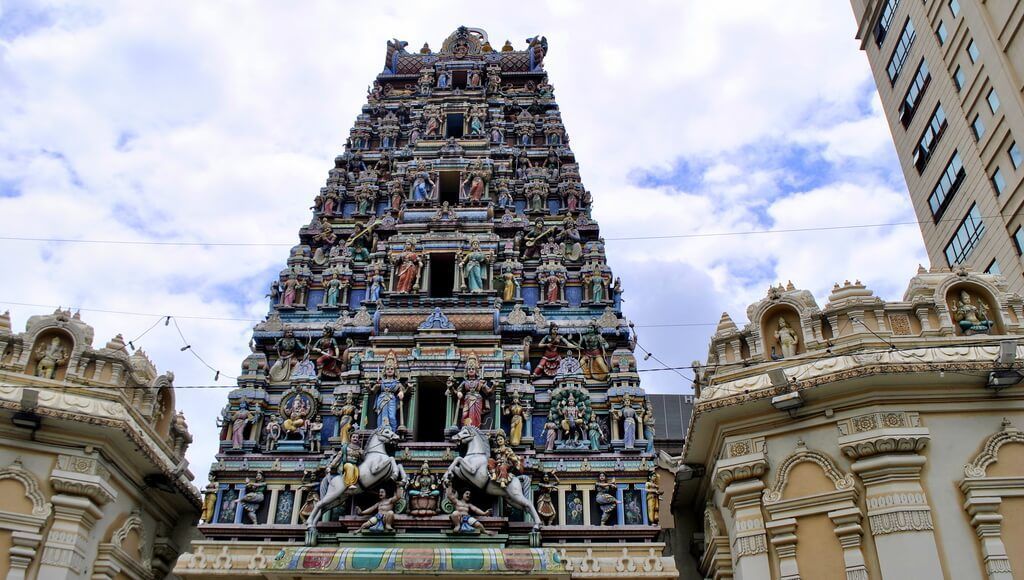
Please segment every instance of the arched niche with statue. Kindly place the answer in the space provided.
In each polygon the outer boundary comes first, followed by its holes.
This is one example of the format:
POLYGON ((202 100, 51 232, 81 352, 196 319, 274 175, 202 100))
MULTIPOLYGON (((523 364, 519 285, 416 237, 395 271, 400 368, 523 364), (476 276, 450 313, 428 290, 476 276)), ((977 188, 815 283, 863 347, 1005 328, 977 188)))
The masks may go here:
POLYGON ((807 351, 800 316, 797 310, 788 304, 778 304, 766 309, 760 320, 760 325, 763 353, 766 360, 775 360, 792 357, 807 351))
POLYGON ((1004 334, 1003 326, 998 302, 992 292, 983 285, 969 282, 950 285, 944 294, 945 302, 952 325, 957 333, 967 336, 979 334, 1004 334))

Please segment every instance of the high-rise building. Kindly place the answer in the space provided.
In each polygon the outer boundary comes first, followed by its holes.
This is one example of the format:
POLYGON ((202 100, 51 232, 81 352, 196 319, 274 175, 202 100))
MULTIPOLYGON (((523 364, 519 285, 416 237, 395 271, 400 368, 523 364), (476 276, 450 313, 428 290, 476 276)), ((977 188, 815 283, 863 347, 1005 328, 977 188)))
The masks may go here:
POLYGON ((1021 32, 1024 7, 1013 0, 850 0, 858 22, 857 36, 870 63, 933 267, 965 267, 970 270, 1004 274, 1014 292, 1024 292, 1024 269, 1020 258, 1024 243, 1024 219, 1019 212, 1024 201, 1024 99, 1020 93, 1024 63, 1024 36, 1021 32))
POLYGON ((202 539, 175 569, 182 578, 219 577, 226 562, 234 577, 295 576, 310 572, 360 576, 417 573, 544 577, 676 577, 673 559, 662 555, 659 478, 654 459, 655 414, 638 378, 631 325, 621 314, 621 287, 606 263, 604 247, 543 63, 548 41, 536 36, 520 51, 507 42, 495 50, 483 30, 460 27, 436 50, 406 51, 406 42, 389 41, 385 62, 351 131, 279 276, 272 282, 269 318, 254 328, 252 350, 222 412, 220 448, 207 490, 202 539))

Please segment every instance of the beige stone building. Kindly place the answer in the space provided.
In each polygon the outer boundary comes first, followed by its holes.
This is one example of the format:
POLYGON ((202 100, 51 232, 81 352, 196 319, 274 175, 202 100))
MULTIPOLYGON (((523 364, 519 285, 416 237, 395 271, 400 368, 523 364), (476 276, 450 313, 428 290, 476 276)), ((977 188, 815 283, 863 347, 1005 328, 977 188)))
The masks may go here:
POLYGON ((1021 179, 1024 174, 1024 102, 1021 92, 1024 69, 1024 5, 1013 0, 850 0, 858 23, 857 36, 872 68, 931 263, 934 267, 962 265, 976 271, 1002 272, 1013 292, 1024 293, 1024 271, 1020 257, 1024 239, 1024 218, 1020 214, 1024 196, 1021 179))
POLYGON ((748 323, 740 329, 726 313, 713 336, 707 365, 698 366, 698 396, 674 490, 673 507, 679 539, 676 555, 683 578, 803 579, 1009 579, 1024 573, 1024 387, 1022 381, 1024 303, 999 276, 922 269, 911 281, 902 301, 884 302, 859 282, 837 285, 822 308, 808 291, 779 285, 747 310, 748 323))
POLYGON ((131 354, 120 334, 100 348, 93 348, 93 329, 76 315, 59 309, 50 315, 30 317, 24 333, 12 333, 10 314, 0 315, 0 578, 52 580, 91 579, 131 580, 165 578, 181 552, 186 549, 201 506, 184 454, 192 439, 182 414, 175 412, 172 373, 159 374, 141 349, 131 354))

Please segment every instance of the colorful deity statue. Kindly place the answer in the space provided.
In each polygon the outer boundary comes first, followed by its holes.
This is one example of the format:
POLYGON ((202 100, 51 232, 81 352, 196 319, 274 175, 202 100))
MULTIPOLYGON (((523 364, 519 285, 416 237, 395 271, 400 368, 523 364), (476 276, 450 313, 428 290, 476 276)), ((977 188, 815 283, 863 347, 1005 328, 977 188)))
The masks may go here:
POLYGON ((410 499, 410 514, 414 516, 432 516, 438 513, 439 500, 441 491, 437 477, 431 473, 429 462, 424 460, 418 473, 413 478, 408 492, 410 499))
POLYGON ((251 524, 255 525, 259 523, 257 514, 264 500, 267 488, 262 471, 256 471, 255 480, 246 479, 244 486, 245 490, 243 495, 232 502, 232 508, 240 504, 245 516, 251 524))
POLYGON ((486 268, 491 260, 490 253, 482 251, 479 240, 474 239, 471 243, 469 251, 464 254, 460 264, 464 278, 464 289, 468 288, 469 292, 476 293, 485 291, 484 284, 487 277, 486 268))
POLYGON ((529 420, 528 408, 522 404, 519 392, 513 392, 509 403, 505 408, 503 412, 509 419, 509 443, 514 446, 520 444, 525 421, 529 420))
POLYGON ((218 487, 216 483, 216 475, 211 473, 209 477, 208 485, 203 489, 203 505, 200 519, 204 523, 212 523, 216 509, 218 487))
POLYGON ((361 516, 373 515, 369 519, 362 524, 357 530, 357 532, 394 532, 395 507, 399 498, 399 492, 389 497, 386 489, 382 488, 378 491, 378 501, 367 509, 360 511, 361 516))
POLYGON ((280 382, 288 380, 292 373, 292 368, 295 363, 295 354, 300 351, 300 345, 298 341, 294 336, 294 332, 290 329, 285 329, 281 338, 276 341, 274 348, 277 353, 277 359, 268 372, 272 381, 280 382))
POLYGON ((384 288, 385 279, 381 271, 383 267, 381 263, 376 262, 368 269, 367 280, 367 289, 365 301, 376 302, 380 300, 381 293, 384 288))
POLYGON ((563 229, 556 237, 556 241, 560 243, 562 247, 562 253, 566 260, 573 261, 579 260, 582 255, 582 251, 581 236, 576 225, 576 221, 571 217, 566 217, 563 221, 563 229))
POLYGON ((502 271, 501 277, 502 289, 502 300, 506 302, 511 302, 515 300, 518 294, 520 287, 520 282, 518 277, 510 266, 505 266, 502 271))
POLYGON ((537 485, 537 495, 536 508, 545 526, 554 525, 557 515, 556 504, 554 499, 557 495, 559 481, 555 472, 544 470, 541 481, 537 485))
POLYGON ((495 436, 495 445, 491 450, 491 456, 488 461, 488 472, 490 479, 503 488, 507 487, 512 478, 522 469, 522 463, 520 459, 508 443, 505 433, 499 429, 495 436))
POLYGON ((534 376, 539 376, 554 377, 557 373, 562 357, 562 350, 576 349, 580 348, 559 334, 557 325, 551 323, 548 334, 543 337, 537 345, 543 349, 543 354, 534 371, 534 376))
POLYGON ((599 451, 603 437, 603 435, 600 424, 593 418, 588 425, 588 438, 591 451, 599 451))
POLYGON ((352 392, 348 392, 345 397, 344 404, 339 407, 335 410, 335 414, 338 418, 338 436, 341 443, 345 444, 349 443, 357 421, 356 416, 358 412, 358 408, 354 402, 354 396, 352 392))
POLYGON ((987 306, 984 301, 979 299, 975 302, 970 293, 962 289, 955 303, 954 312, 958 325, 965 334, 987 334, 993 325, 987 306))
POLYGON ((619 504, 622 502, 617 499, 617 486, 614 479, 608 480, 607 475, 603 472, 601 472, 595 485, 596 491, 595 500, 601 513, 600 522, 601 526, 608 525, 619 504))
POLYGON ((315 415, 308 425, 308 430, 309 452, 314 453, 321 453, 321 435, 324 425, 320 415, 315 415))
POLYGON ((342 301, 341 296, 344 284, 339 278, 337 273, 333 273, 325 285, 325 293, 323 306, 326 308, 337 308, 342 301))
POLYGON ((422 172, 416 176, 411 189, 410 198, 412 201, 421 202, 426 201, 432 197, 431 194, 434 188, 435 184, 428 173, 422 172))
POLYGON ((601 326, 596 319, 591 319, 588 330, 580 336, 580 347, 582 354, 580 362, 585 377, 597 381, 606 381, 610 370, 607 361, 607 353, 608 343, 601 334, 601 326))
POLYGON ((397 359, 394 352, 389 352, 385 360, 383 375, 373 389, 377 394, 373 407, 377 417, 376 428, 387 427, 395 431, 401 426, 402 404, 405 393, 405 389, 398 376, 398 370, 397 359))
POLYGON ((231 417, 231 440, 233 449, 241 449, 245 438, 246 427, 255 421, 256 416, 249 408, 249 403, 247 398, 243 398, 240 402, 237 410, 235 410, 231 417))
POLYGON ((562 431, 563 439, 576 442, 584 437, 584 430, 587 423, 584 418, 584 412, 577 403, 575 395, 570 393, 567 398, 563 399, 559 404, 558 409, 558 413, 561 419, 560 424, 562 431))
POLYGON ((459 425, 470 425, 478 428, 482 426, 484 414, 489 410, 490 406, 487 399, 494 389, 487 379, 480 377, 480 365, 479 360, 474 354, 470 354, 466 362, 466 377, 456 386, 454 377, 449 377, 447 384, 450 393, 456 397, 458 411, 459 425))
POLYGON ((334 328, 329 325, 325 325, 322 332, 322 336, 313 345, 311 352, 316 357, 316 365, 318 369, 318 378, 323 379, 338 380, 342 371, 342 352, 334 336, 334 328))
POLYGON ((621 407, 612 409, 611 413, 614 419, 622 421, 622 433, 623 445, 625 449, 633 449, 635 444, 636 438, 637 424, 639 420, 637 412, 632 404, 632 398, 629 394, 625 394, 622 399, 621 407))
POLYGON ((286 397, 281 406, 282 413, 285 418, 282 424, 283 438, 287 440, 305 440, 308 430, 308 423, 313 410, 313 402, 309 395, 301 393, 292 396, 286 397))
POLYGON ((275 451, 282 434, 281 421, 277 414, 272 413, 264 426, 265 440, 265 445, 264 449, 269 452, 275 451))
POLYGON ((554 450, 558 435, 558 424, 553 421, 549 421, 544 425, 545 441, 545 445, 544 449, 549 452, 554 450))
POLYGON ((416 244, 412 240, 408 240, 405 245, 404 251, 393 258, 395 265, 395 293, 407 293, 419 291, 420 274, 422 266, 422 261, 420 255, 416 250, 416 244))
POLYGON ((660 477, 657 471, 652 470, 645 485, 648 516, 648 522, 652 525, 658 525, 660 520, 660 503, 663 493, 660 489, 660 477))
POLYGON ((471 490, 465 490, 459 497, 449 485, 446 489, 446 497, 454 508, 450 516, 453 526, 452 533, 464 534, 482 533, 495 536, 496 532, 487 530, 475 516, 491 516, 491 510, 482 510, 471 503, 471 490))

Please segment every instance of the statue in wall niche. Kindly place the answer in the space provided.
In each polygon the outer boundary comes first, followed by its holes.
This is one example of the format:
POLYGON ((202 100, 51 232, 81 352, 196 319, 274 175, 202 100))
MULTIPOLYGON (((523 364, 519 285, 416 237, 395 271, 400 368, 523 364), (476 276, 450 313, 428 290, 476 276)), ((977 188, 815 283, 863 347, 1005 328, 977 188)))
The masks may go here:
POLYGON ((360 187, 356 192, 356 196, 357 206, 356 213, 360 215, 368 215, 374 213, 373 203, 375 200, 375 193, 368 187, 360 187))
POLYGON ((239 408, 232 413, 231 424, 231 440, 233 449, 241 449, 244 441, 246 426, 255 421, 255 414, 249 408, 249 401, 244 397, 239 404, 239 408))
POLYGON ((440 111, 433 111, 432 113, 428 113, 424 135, 426 137, 440 137, 440 129, 443 125, 444 121, 440 111))
POLYGON ((485 267, 491 262, 490 252, 485 252, 481 249, 479 240, 474 239, 471 243, 469 251, 465 253, 460 263, 464 279, 464 283, 463 290, 468 288, 469 292, 476 293, 485 291, 484 282, 486 278, 486 272, 485 267))
POLYGON ((401 425, 400 416, 402 412, 402 403, 405 394, 405 390, 398 376, 397 359, 392 351, 386 357, 383 375, 372 389, 377 393, 374 404, 377 420, 377 429, 384 428, 397 429, 401 425))
POLYGON ((660 477, 657 471, 651 471, 645 486, 648 514, 648 521, 650 525, 658 525, 660 518, 660 501, 663 494, 660 490, 660 477))
POLYGON ((314 453, 321 453, 321 433, 324 425, 320 415, 316 415, 309 424, 308 429, 309 452, 314 453))
POLYGON ((216 476, 210 473, 208 485, 204 488, 203 492, 204 496, 203 501, 203 506, 201 516, 201 521, 207 524, 212 523, 216 509, 218 487, 215 480, 216 476))
POLYGON ((779 343, 782 351, 782 356, 788 358, 796 355, 799 339, 797 334, 784 318, 780 316, 778 320, 778 329, 774 334, 779 343))
POLYGON ((430 466, 428 461, 424 460, 418 473, 413 478, 408 492, 410 500, 410 514, 414 516, 429 517, 437 514, 440 495, 440 488, 437 477, 430 472, 430 466))
POLYGON ((490 134, 490 141, 492 144, 499 145, 504 143, 504 135, 499 127, 492 127, 490 134))
POLYGON ((616 409, 614 407, 611 412, 614 419, 622 421, 623 445, 625 449, 633 449, 636 441, 636 432, 638 420, 638 415, 632 404, 632 398, 628 393, 623 396, 621 407, 616 409))
POLYGON ((240 497, 232 502, 232 508, 240 504, 244 514, 251 524, 256 525, 259 523, 257 513, 265 498, 267 486, 264 480, 264 476, 262 471, 257 471, 255 475, 255 480, 246 479, 245 484, 245 493, 240 497))
POLYGON ((276 414, 271 414, 264 428, 265 438, 265 451, 272 452, 276 450, 278 441, 280 440, 282 434, 280 417, 276 414))
POLYGON ((417 127, 413 127, 410 132, 408 139, 409 145, 416 145, 420 140, 422 136, 421 130, 417 127))
POLYGON ((980 299, 975 300, 966 290, 961 290, 959 297, 954 304, 954 312, 957 323, 963 333, 967 335, 988 333, 993 325, 987 305, 980 299))
POLYGON ((543 351, 542 357, 538 362, 533 374, 536 376, 541 376, 554 377, 557 373, 562 358, 561 351, 579 347, 568 340, 559 334, 557 325, 552 323, 549 328, 549 332, 539 341, 538 345, 543 351))
POLYGON ((558 404, 557 412, 560 417, 560 422, 564 441, 579 442, 584 436, 584 430, 587 423, 585 416, 585 409, 580 407, 576 399, 574 394, 570 393, 567 398, 562 399, 558 404))
POLYGON ((544 470, 541 481, 537 485, 537 496, 536 507, 544 525, 547 526, 554 525, 557 515, 554 498, 557 494, 558 485, 559 481, 555 473, 544 470))
POLYGON ((606 287, 608 283, 607 277, 601 271, 597 270, 588 274, 583 278, 589 292, 589 297, 592 302, 604 302, 606 299, 606 287))
POLYGON ((361 516, 373 515, 357 529, 357 533, 372 532, 395 532, 393 527, 395 516, 394 509, 400 496, 401 489, 396 490, 395 494, 389 497, 385 488, 381 488, 378 493, 378 502, 364 510, 360 511, 361 516))
POLYGON ((469 75, 468 79, 467 86, 471 88, 478 88, 482 86, 482 77, 480 73, 474 70, 469 75))
POLYGON ((570 261, 578 261, 582 255, 582 247, 580 234, 574 219, 570 217, 566 217, 563 221, 563 229, 555 238, 562 246, 563 256, 570 261))
POLYGON ((473 136, 483 136, 485 133, 485 127, 483 115, 487 113, 475 108, 471 110, 468 121, 468 135, 473 136))
POLYGON ((430 199, 435 183, 427 172, 423 172, 418 174, 414 180, 410 194, 411 201, 421 202, 430 199))
POLYGON ((316 356, 316 365, 318 369, 317 378, 324 379, 337 380, 343 370, 342 365, 342 352, 334 336, 334 328, 329 325, 325 325, 322 332, 322 336, 315 342, 310 352, 316 356))
POLYGON ((353 230, 345 245, 351 249, 354 261, 364 261, 368 260, 372 243, 370 236, 372 230, 376 223, 366 226, 357 222, 353 226, 353 230))
POLYGON ((545 445, 544 450, 548 452, 553 451, 554 449, 557 438, 557 432, 558 426, 554 421, 549 421, 544 425, 545 441, 545 445))
POLYGON ((656 421, 652 402, 648 399, 644 403, 643 407, 644 409, 642 421, 643 427, 643 436, 647 443, 647 447, 645 451, 648 453, 654 453, 654 446, 656 421))
POLYGON ((600 450, 601 443, 603 439, 603 433, 601 429, 600 423, 597 422, 596 419, 592 419, 589 423, 588 428, 588 437, 591 451, 596 451, 600 450))
POLYGON ((502 288, 502 300, 505 302, 511 302, 515 300, 520 286, 519 278, 518 277, 510 266, 505 266, 502 270, 501 278, 502 288))
POLYGON ((449 485, 446 489, 446 497, 455 508, 449 517, 453 525, 452 534, 482 533, 495 536, 496 532, 487 530, 474 516, 491 516, 491 510, 482 510, 471 503, 471 490, 465 490, 459 497, 449 485))
POLYGON ((461 189, 463 192, 464 196, 473 202, 478 202, 482 201, 485 187, 485 183, 482 176, 478 175, 467 175, 460 184, 461 189))
POLYGON ((606 351, 609 346, 601 333, 601 326, 596 319, 592 319, 587 330, 579 338, 582 355, 580 362, 583 373, 586 378, 597 381, 606 381, 610 371, 606 351))
POLYGON ((381 292, 383 289, 385 280, 381 270, 383 265, 376 263, 370 267, 367 278, 368 284, 365 301, 371 302, 375 302, 379 301, 381 292))
POLYGON ((456 387, 454 377, 449 377, 447 381, 448 391, 456 397, 459 410, 459 425, 470 425, 478 428, 482 426, 483 417, 490 407, 486 398, 492 393, 493 389, 489 381, 480 377, 480 364, 476 355, 470 354, 466 362, 466 377, 456 387))
POLYGON ((404 188, 402 182, 398 180, 393 180, 388 183, 388 188, 389 206, 391 210, 399 210, 403 207, 405 199, 404 188))
POLYGON ((522 404, 519 392, 513 392, 510 401, 504 410, 504 414, 509 417, 509 441, 511 445, 515 446, 520 444, 523 430, 524 422, 529 419, 527 407, 522 404))
POLYGON ((325 292, 323 306, 327 308, 334 308, 339 307, 341 291, 343 284, 341 280, 338 277, 337 273, 333 273, 330 279, 325 285, 325 292))
POLYGON ((356 424, 356 417, 358 409, 354 402, 354 396, 352 392, 346 393, 344 404, 339 407, 335 410, 335 414, 338 418, 338 435, 341 443, 346 444, 350 442, 352 434, 356 424))
POLYGON ((510 446, 504 432, 499 429, 495 436, 495 446, 491 451, 491 456, 488 460, 488 474, 491 480, 502 488, 506 488, 513 477, 523 469, 521 460, 510 446))
POLYGON ((621 502, 616 498, 617 488, 614 478, 609 481, 605 472, 601 472, 595 485, 596 493, 595 500, 601 513, 600 522, 601 526, 607 525, 621 502))
POLYGON ((443 70, 437 75, 437 88, 442 89, 448 88, 450 84, 450 80, 449 73, 443 70))
POLYGON ((395 265, 395 293, 407 293, 419 291, 420 274, 422 263, 421 257, 416 251, 416 245, 412 240, 406 242, 404 251, 393 258, 395 265))
POLYGON ((283 284, 283 290, 281 296, 280 306, 289 308, 294 307, 297 302, 300 286, 299 282, 295 274, 290 274, 283 284))
POLYGON ((285 381, 290 378, 296 353, 300 350, 300 345, 298 341, 294 336, 294 332, 290 329, 285 329, 282 338, 277 340, 274 347, 277 353, 278 357, 274 364, 270 368, 269 374, 272 381, 279 382, 285 381))
POLYGON ((68 354, 59 337, 54 336, 48 344, 40 346, 36 351, 36 355, 39 357, 34 372, 35 376, 48 379, 54 379, 56 375, 58 368, 69 360, 68 354))
POLYGON ((319 500, 319 495, 316 491, 312 491, 308 496, 304 503, 299 509, 299 523, 306 523, 316 504, 319 500))

